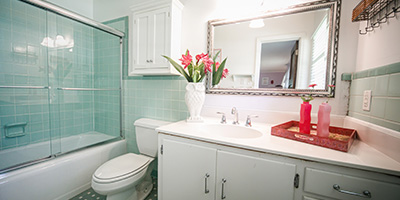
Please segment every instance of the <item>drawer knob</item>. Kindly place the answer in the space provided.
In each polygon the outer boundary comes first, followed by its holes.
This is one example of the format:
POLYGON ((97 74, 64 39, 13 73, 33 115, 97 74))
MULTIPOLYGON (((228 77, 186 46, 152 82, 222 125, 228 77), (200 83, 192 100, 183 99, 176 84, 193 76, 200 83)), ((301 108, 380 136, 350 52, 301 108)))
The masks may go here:
POLYGON ((371 194, 368 190, 364 190, 362 194, 355 192, 350 191, 341 189, 339 185, 338 184, 334 184, 333 187, 335 190, 341 193, 348 194, 348 195, 352 195, 366 198, 371 198, 371 194))

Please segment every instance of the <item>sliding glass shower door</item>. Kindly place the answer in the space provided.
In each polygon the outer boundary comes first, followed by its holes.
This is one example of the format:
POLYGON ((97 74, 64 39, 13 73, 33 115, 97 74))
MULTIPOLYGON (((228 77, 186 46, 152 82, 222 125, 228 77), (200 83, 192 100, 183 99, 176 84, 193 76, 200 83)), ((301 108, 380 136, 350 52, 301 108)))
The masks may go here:
POLYGON ((1 133, 0 142, 0 171, 12 167, 50 157, 86 147, 95 144, 121 137, 121 38, 117 36, 87 25, 77 21, 26 3, 18 0, 1 0, 0 5, 0 129, 1 133))

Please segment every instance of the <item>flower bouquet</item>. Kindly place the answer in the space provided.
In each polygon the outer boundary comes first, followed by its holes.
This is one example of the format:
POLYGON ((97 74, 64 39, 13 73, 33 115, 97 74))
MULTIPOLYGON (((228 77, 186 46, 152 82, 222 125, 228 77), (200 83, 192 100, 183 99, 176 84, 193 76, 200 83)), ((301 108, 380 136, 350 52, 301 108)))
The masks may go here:
POLYGON ((186 120, 189 122, 202 122, 203 120, 200 114, 202 107, 204 103, 205 95, 205 87, 202 82, 204 78, 208 72, 212 72, 213 77, 212 85, 218 84, 220 80, 228 75, 228 70, 224 69, 226 61, 226 57, 221 64, 215 61, 217 54, 212 61, 208 54, 203 53, 196 55, 194 61, 188 49, 180 60, 183 66, 183 67, 176 62, 168 56, 164 56, 174 67, 179 73, 183 75, 188 82, 188 84, 186 87, 185 101, 189 111, 190 117, 186 120))

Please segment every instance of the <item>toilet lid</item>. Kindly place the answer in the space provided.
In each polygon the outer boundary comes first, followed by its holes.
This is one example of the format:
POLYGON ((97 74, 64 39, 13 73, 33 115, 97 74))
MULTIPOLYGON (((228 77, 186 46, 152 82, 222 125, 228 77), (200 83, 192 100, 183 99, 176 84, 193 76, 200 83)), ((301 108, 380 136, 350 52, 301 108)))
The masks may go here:
POLYGON ((102 165, 95 171, 94 176, 99 179, 105 180, 110 179, 114 179, 120 177, 125 176, 128 174, 132 174, 141 169, 145 166, 150 162, 151 162, 151 158, 146 156, 134 154, 133 153, 130 153, 120 156, 108 161, 102 165))

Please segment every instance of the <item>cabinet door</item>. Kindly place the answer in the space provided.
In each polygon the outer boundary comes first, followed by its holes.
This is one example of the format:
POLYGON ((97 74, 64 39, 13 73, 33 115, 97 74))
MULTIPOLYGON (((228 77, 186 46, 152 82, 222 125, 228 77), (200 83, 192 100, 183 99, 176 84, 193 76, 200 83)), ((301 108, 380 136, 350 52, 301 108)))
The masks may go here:
POLYGON ((153 67, 168 67, 168 61, 161 55, 166 55, 171 57, 169 50, 171 39, 170 38, 171 30, 170 32, 171 27, 171 23, 169 11, 169 8, 165 8, 154 11, 153 16, 154 27, 153 28, 154 36, 153 40, 150 40, 150 46, 154 48, 152 48, 151 57, 151 64, 156 65, 153 67))
POLYGON ((147 14, 142 14, 134 16, 133 37, 133 64, 135 67, 142 68, 149 64, 149 56, 150 50, 149 41, 153 38, 151 35, 150 29, 153 25, 153 22, 152 15, 147 14))
POLYGON ((169 11, 169 7, 165 8, 159 9, 153 11, 141 14, 134 16, 133 37, 133 63, 136 68, 168 68, 168 61, 161 55, 166 55, 170 56, 169 48, 170 46, 170 34, 171 23, 169 11))
POLYGON ((254 200, 265 200, 269 199, 274 200, 280 199, 285 200, 294 199, 294 179, 296 171, 296 166, 293 164, 268 160, 263 158, 237 154, 223 151, 219 151, 217 155, 218 159, 217 166, 217 176, 216 185, 217 183, 216 199, 237 200, 249 199, 254 200))
POLYGON ((163 142, 163 153, 159 159, 162 159, 162 165, 160 169, 161 182, 162 186, 159 193, 162 200, 177 200, 181 199, 200 200, 209 200, 214 199, 215 193, 215 176, 216 154, 216 149, 209 148, 181 142, 164 139, 163 142))

